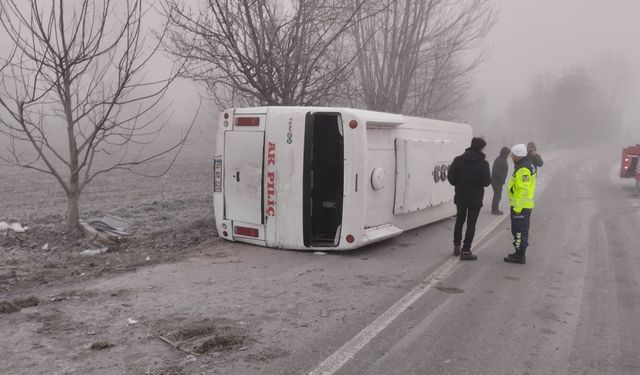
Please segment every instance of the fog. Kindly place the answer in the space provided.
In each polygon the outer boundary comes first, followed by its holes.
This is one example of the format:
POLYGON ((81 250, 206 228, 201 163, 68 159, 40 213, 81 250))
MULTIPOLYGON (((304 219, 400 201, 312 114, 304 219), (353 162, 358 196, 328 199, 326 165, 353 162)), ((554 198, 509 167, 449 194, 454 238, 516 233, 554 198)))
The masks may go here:
MULTIPOLYGON (((615 0, 608 2, 597 0, 543 0, 531 1, 495 0, 499 10, 499 18, 492 31, 476 52, 487 52, 487 58, 475 74, 474 84, 470 96, 474 104, 460 115, 459 119, 470 123, 478 134, 485 135, 493 144, 523 141, 512 131, 513 125, 507 115, 509 105, 514 97, 523 97, 536 77, 542 75, 557 77, 569 70, 582 66, 594 81, 606 79, 605 75, 619 73, 625 75, 624 86, 613 90, 623 91, 625 99, 619 110, 623 120, 620 136, 636 143, 640 143, 640 50, 640 27, 636 18, 640 13, 640 0, 615 0), (620 67, 624 67, 625 72, 616 72, 620 67)), ((183 79, 170 92, 178 118, 187 116, 193 112, 195 102, 201 93, 206 95, 205 91, 194 84, 183 79)), ((214 139, 215 105, 210 101, 204 101, 204 113, 195 130, 199 139, 214 139)))
MULTIPOLYGON (((471 124, 477 134, 483 135, 497 148, 503 144, 529 140, 523 137, 545 138, 541 124, 537 132, 530 129, 538 127, 537 120, 530 117, 531 108, 527 115, 509 116, 509 109, 516 99, 526 103, 533 82, 540 77, 547 77, 551 87, 564 73, 582 67, 593 83, 608 86, 606 96, 613 92, 623 98, 616 101, 615 109, 621 123, 615 130, 616 136, 634 143, 640 143, 640 59, 640 28, 637 23, 637 17, 640 13, 640 0, 614 0, 607 2, 599 0, 539 0, 533 1, 495 0, 500 15, 493 29, 473 54, 487 51, 487 58, 475 73, 469 97, 474 104, 461 112, 457 119, 471 124), (528 123, 526 132, 517 128, 524 122, 528 123)), ((186 128, 195 114, 202 98, 202 104, 186 152, 211 155, 214 142, 218 109, 204 88, 189 80, 179 79, 170 90, 162 102, 170 108, 171 118, 160 140, 161 145, 167 145, 186 128)), ((162 75, 171 61, 167 55, 160 53, 148 66, 150 79, 162 75)), ((151 29, 162 23, 162 16, 152 11, 147 14, 146 24, 151 29)), ((0 50, 7 51, 9 41, 4 36, 0 40, 0 50)), ((197 1, 186 1, 195 5, 197 1)))
POLYGON ((515 125, 509 121, 507 114, 509 104, 515 96, 524 96, 535 77, 542 75, 557 76, 568 70, 580 66, 589 72, 592 80, 608 79, 604 75, 617 74, 624 75, 620 86, 613 89, 621 91, 625 99, 620 109, 624 128, 620 134, 626 137, 635 137, 635 142, 640 143, 640 87, 640 28, 636 17, 640 14, 640 2, 633 0, 616 0, 605 2, 597 0, 548 0, 526 1, 498 0, 500 11, 499 19, 482 47, 489 51, 489 57, 477 73, 474 89, 476 104, 468 113, 470 123, 476 123, 478 130, 496 142, 502 142, 500 135, 508 134, 504 139, 512 141, 511 130, 515 125))

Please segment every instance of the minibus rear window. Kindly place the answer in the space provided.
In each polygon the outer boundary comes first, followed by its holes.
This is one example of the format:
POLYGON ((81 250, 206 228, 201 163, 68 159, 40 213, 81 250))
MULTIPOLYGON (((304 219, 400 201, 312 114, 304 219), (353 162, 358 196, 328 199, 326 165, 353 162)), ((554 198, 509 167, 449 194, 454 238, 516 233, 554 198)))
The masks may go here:
POLYGON ((335 113, 307 113, 305 124, 303 206, 304 246, 309 247, 332 247, 338 245, 339 233, 342 222, 344 174, 344 142, 341 129, 342 123, 340 115, 335 113))

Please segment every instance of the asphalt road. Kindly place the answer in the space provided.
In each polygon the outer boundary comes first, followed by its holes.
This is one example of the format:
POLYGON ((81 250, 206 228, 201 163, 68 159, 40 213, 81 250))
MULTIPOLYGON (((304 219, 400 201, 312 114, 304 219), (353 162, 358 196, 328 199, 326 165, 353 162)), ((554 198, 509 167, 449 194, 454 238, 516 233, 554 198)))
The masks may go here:
POLYGON ((512 251, 508 221, 497 222, 484 207, 478 227, 477 262, 460 262, 451 255, 451 218, 406 233, 402 236, 354 251, 321 255, 261 248, 235 243, 222 243, 181 262, 146 267, 131 272, 100 278, 64 282, 0 297, 0 301, 33 294, 46 303, 0 317, 0 374, 141 374, 145 373, 216 374, 493 374, 640 374, 640 198, 632 198, 633 181, 616 178, 614 168, 619 154, 605 151, 545 153, 546 165, 540 172, 540 192, 534 214, 526 266, 503 263, 503 257, 512 251), (153 337, 150 332, 170 332, 165 322, 197 323, 205 319, 223 319, 242 329, 248 343, 243 348, 186 359, 184 353, 153 337), (96 352, 86 348, 97 339, 116 343, 112 349, 96 352), (52 301, 54 296, 74 296, 68 299, 52 301), (140 323, 128 326, 130 316, 140 323))
POLYGON ((512 250, 507 220, 477 246, 479 261, 460 264, 436 288, 432 288, 345 362, 335 373, 340 374, 640 374, 640 199, 630 197, 633 183, 616 179, 613 168, 616 155, 595 151, 585 155, 573 155, 541 170, 540 174, 550 176, 547 186, 538 197, 532 220, 531 241, 526 266, 503 263, 503 257, 512 250))

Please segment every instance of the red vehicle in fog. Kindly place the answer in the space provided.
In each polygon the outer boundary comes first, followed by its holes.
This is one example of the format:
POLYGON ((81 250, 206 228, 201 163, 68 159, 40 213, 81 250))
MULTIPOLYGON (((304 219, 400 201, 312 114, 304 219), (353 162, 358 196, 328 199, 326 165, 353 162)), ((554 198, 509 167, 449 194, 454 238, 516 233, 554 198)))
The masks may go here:
POLYGON ((635 146, 625 147, 622 154, 620 176, 622 178, 635 178, 636 182, 636 194, 640 194, 640 143, 635 146))
POLYGON ((640 145, 633 146, 627 147, 623 149, 621 167, 620 177, 625 178, 630 178, 635 177, 636 179, 640 179, 640 145))

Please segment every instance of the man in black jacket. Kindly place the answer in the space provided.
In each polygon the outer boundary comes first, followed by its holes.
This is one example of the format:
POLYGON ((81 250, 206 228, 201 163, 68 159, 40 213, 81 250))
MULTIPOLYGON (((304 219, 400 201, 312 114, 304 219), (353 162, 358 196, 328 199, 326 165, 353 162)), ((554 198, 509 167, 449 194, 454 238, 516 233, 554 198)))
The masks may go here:
POLYGON ((527 144, 527 157, 536 168, 541 168, 544 164, 542 157, 538 154, 537 149, 536 143, 532 141, 527 144))
POLYGON ((486 142, 480 138, 472 138, 471 147, 466 149, 465 153, 455 158, 452 163, 449 170, 448 179, 451 185, 455 186, 454 202, 457 208, 456 222, 454 232, 454 256, 460 256, 460 260, 476 260, 478 256, 471 254, 471 247, 475 233, 475 228, 480 210, 483 204, 484 188, 491 184, 489 164, 483 152, 486 142), (464 241, 462 243, 462 230, 466 220, 467 226, 464 241))
POLYGON ((499 210, 499 204, 502 196, 502 192, 508 173, 508 163, 507 159, 510 154, 510 149, 507 147, 503 147, 500 152, 500 155, 494 160, 491 177, 491 184, 493 189, 492 212, 493 215, 503 215, 503 212, 499 210))

